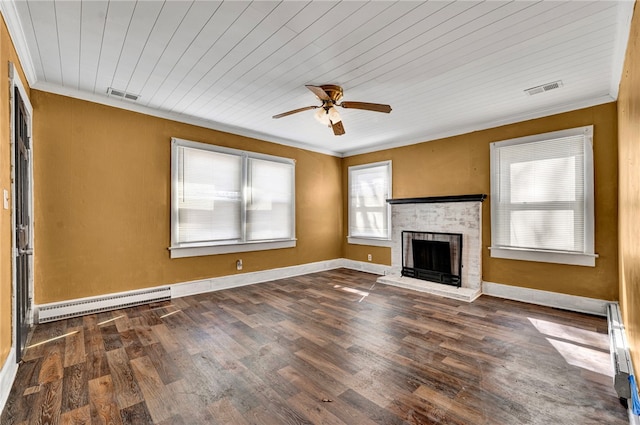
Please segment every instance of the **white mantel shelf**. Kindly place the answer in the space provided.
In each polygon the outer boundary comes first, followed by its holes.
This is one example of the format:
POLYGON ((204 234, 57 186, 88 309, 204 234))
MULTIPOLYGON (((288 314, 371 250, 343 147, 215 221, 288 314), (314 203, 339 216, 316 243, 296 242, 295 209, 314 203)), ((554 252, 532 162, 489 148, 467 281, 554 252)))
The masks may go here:
POLYGON ((471 194, 469 195, 459 195, 439 196, 429 197, 407 198, 387 199, 386 202, 392 205, 397 204, 409 204, 432 203, 468 202, 483 202, 487 196, 486 194, 471 194))

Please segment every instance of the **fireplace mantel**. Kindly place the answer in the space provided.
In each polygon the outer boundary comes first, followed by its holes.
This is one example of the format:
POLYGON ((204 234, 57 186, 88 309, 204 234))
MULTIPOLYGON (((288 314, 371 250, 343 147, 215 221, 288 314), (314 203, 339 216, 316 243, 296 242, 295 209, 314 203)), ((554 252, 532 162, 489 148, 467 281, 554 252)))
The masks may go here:
POLYGON ((485 194, 472 194, 468 195, 461 195, 441 196, 429 197, 407 198, 387 199, 386 202, 390 204, 408 204, 431 203, 439 203, 462 202, 482 202, 486 199, 487 195, 485 194))

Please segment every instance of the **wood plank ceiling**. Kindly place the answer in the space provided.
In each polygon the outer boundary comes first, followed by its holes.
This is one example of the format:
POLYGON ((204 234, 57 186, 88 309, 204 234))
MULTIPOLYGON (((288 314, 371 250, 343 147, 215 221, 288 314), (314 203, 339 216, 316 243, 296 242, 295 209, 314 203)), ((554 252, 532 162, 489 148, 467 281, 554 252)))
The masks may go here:
POLYGON ((147 112, 286 144, 341 155, 418 142, 615 100, 633 5, 631 1, 378 1, 282 1, 30 1, 3 2, 3 10, 32 87, 147 112), (271 115, 300 107, 321 104, 304 85, 339 84, 345 89, 344 99, 392 104, 393 111, 388 114, 340 108, 346 134, 338 137, 315 120, 310 110, 276 120, 271 115), (561 79, 562 88, 531 96, 523 90, 561 79), (109 87, 140 96, 136 102, 108 96, 109 87))

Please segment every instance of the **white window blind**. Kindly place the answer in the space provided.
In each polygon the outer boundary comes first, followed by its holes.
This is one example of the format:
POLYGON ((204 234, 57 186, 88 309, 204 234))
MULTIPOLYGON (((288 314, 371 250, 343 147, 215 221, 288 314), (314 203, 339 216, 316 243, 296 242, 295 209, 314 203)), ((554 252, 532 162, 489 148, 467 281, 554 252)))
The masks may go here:
POLYGON ((175 257, 287 247, 295 246, 295 228, 295 181, 294 160, 242 151, 173 138, 172 143, 172 191, 171 254, 175 257), (215 247, 215 249, 196 249, 205 247, 215 247))
POLYGON ((593 183, 592 126, 495 143, 491 144, 491 164, 492 256, 566 263, 594 263, 593 232, 593 183))
POLYGON ((391 161, 349 167, 349 237, 356 238, 390 239, 390 221, 389 206, 386 200, 391 198, 391 161))
POLYGON ((294 180, 293 167, 289 164, 257 159, 249 159, 249 174, 247 214, 247 240, 263 240, 291 238, 291 233, 293 218, 291 214, 293 197, 293 184, 294 180))
POLYGON ((230 155, 199 149, 180 147, 178 151, 178 212, 177 243, 234 240, 241 240, 241 205, 242 199, 241 192, 242 158, 236 155, 230 155))

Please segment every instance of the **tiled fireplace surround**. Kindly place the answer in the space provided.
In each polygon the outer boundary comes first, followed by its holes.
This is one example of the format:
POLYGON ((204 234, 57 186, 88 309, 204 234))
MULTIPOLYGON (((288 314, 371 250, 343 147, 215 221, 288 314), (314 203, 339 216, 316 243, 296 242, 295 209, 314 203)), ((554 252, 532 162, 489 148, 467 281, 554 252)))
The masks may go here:
POLYGON ((463 195, 459 196, 405 199, 390 200, 392 212, 392 262, 390 274, 380 277, 377 282, 406 288, 471 302, 482 294, 482 205, 485 195, 463 195), (402 230, 428 232, 459 233, 463 234, 462 271, 461 278, 462 282, 460 288, 453 286, 401 276, 402 262, 401 235, 402 230))

